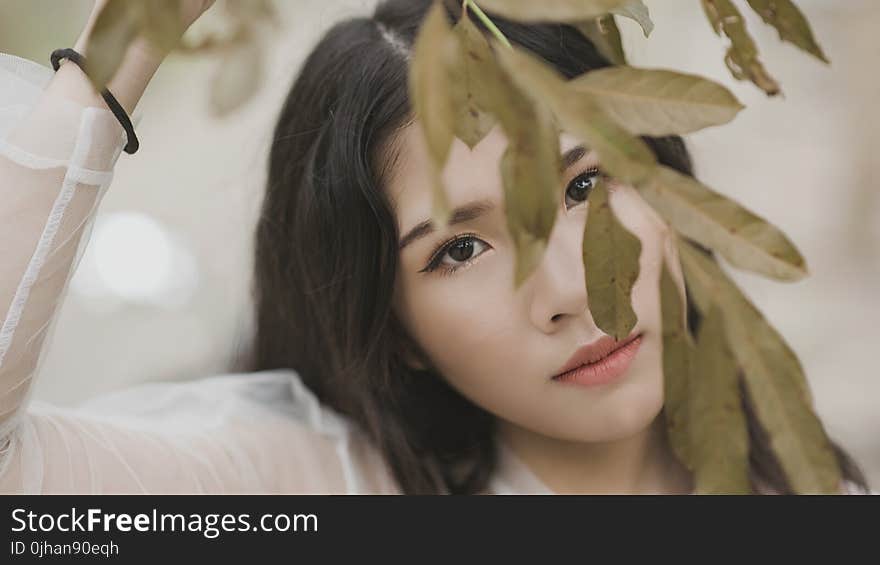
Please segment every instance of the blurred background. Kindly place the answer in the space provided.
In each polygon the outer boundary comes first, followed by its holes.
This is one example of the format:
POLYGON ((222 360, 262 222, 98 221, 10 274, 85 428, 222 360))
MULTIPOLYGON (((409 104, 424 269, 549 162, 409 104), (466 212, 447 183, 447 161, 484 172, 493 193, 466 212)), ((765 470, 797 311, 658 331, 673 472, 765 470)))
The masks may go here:
MULTIPOLYGON (((874 0, 798 0, 833 65, 825 66, 778 39, 776 32, 747 9, 748 28, 756 39, 769 72, 783 85, 784 97, 769 100, 754 85, 734 81, 722 62, 727 43, 713 34, 697 0, 646 0, 657 28, 648 40, 633 21, 620 21, 631 64, 701 74, 727 85, 748 108, 731 124, 688 137, 700 178, 778 225, 795 241, 809 262, 811 277, 793 285, 736 272, 735 276, 762 311, 786 337, 805 365, 819 412, 831 436, 851 452, 864 469, 874 490, 880 490, 880 377, 878 367, 880 290, 880 74, 875 71, 880 55, 880 4, 874 0)), ((262 196, 267 152, 276 115, 301 62, 324 31, 342 18, 368 14, 376 0, 279 0, 279 30, 262 38, 265 63, 258 95, 232 113, 218 119, 209 111, 210 88, 221 58, 174 55, 160 69, 138 107, 141 148, 136 157, 122 156, 93 232, 91 243, 71 284, 36 391, 37 398, 68 405, 100 393, 149 380, 188 379, 227 371, 247 342, 251 324, 249 295, 252 233, 262 196)), ((91 10, 93 0, 0 0, 0 51, 48 64, 50 51, 74 44, 91 10)), ((189 32, 195 36, 223 25, 209 14, 189 32)))

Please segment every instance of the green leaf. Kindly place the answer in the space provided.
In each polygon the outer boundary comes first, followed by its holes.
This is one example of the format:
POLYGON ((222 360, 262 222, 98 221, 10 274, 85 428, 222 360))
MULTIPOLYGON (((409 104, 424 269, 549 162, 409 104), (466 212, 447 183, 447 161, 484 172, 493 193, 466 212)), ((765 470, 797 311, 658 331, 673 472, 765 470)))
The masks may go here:
POLYGON ((553 22, 577 22, 604 15, 629 3, 629 0, 478 0, 478 5, 503 17, 515 20, 530 22, 546 21, 553 22))
POLYGON ((800 493, 838 493, 841 478, 839 467, 821 422, 813 410, 811 397, 801 364, 792 350, 724 272, 716 262, 690 243, 683 242, 679 248, 686 279, 697 306, 704 314, 716 306, 722 311, 728 342, 734 356, 742 369, 745 385, 758 419, 769 437, 771 446, 794 491, 800 493))
POLYGON ((455 112, 455 135, 473 149, 495 125, 495 118, 484 110, 491 106, 487 98, 489 94, 488 88, 483 83, 488 73, 493 73, 495 64, 494 55, 487 40, 463 11, 463 16, 453 29, 458 41, 458 59, 451 69, 450 86, 455 112))
POLYGON ((140 25, 137 3, 126 0, 108 0, 97 17, 83 54, 86 58, 84 69, 97 90, 102 90, 115 74, 121 64, 128 47, 136 36, 140 25))
POLYGON ((414 53, 410 69, 410 86, 415 112, 420 122, 432 164, 431 176, 434 181, 434 205, 432 211, 432 220, 439 225, 445 225, 450 212, 446 193, 442 180, 442 174, 454 137, 455 109, 450 90, 450 70, 457 58, 457 41, 447 20, 445 10, 440 2, 435 2, 426 17, 414 45, 414 53))
POLYGON ((731 354, 726 340, 724 320, 718 308, 713 306, 704 314, 699 331, 689 378, 690 389, 688 399, 690 448, 695 467, 694 471, 697 494, 752 494, 749 478, 749 436, 739 388, 739 367, 731 354))
POLYGON ((743 107, 731 92, 719 84, 698 76, 662 70, 648 70, 622 66, 595 70, 574 79, 569 83, 576 90, 590 94, 607 115, 634 134, 659 136, 670 135, 682 135, 731 121, 743 107))
POLYGON ((709 20, 717 34, 725 34, 731 41, 731 45, 726 55, 725 62, 735 78, 739 80, 750 80, 771 97, 780 93, 780 88, 778 84, 768 73, 759 59, 757 47, 748 32, 742 15, 730 0, 702 0, 702 4, 709 20))
POLYGON ((548 105, 564 128, 597 152, 606 171, 618 180, 631 185, 639 185, 651 175, 656 165, 656 157, 642 140, 632 135, 608 116, 590 96, 576 90, 567 83, 562 76, 534 56, 518 49, 498 49, 497 54, 501 64, 525 92, 534 99, 548 105))
POLYGON ((765 220, 688 176, 667 167, 659 166, 652 180, 639 187, 640 193, 665 220, 679 232, 705 246, 715 250, 736 267, 756 272, 772 278, 784 281, 796 281, 807 275, 807 268, 803 257, 783 232, 765 220))
POLYGON ((782 40, 789 42, 826 63, 830 63, 822 50, 816 41, 807 19, 794 3, 790 0, 747 0, 751 7, 760 15, 764 22, 776 28, 782 40))
POLYGON ((620 31, 614 18, 611 14, 597 18, 576 24, 574 24, 588 40, 590 40, 601 54, 612 63, 616 65, 626 65, 627 61, 623 45, 620 31))
POLYGON ((660 289, 662 324, 662 357, 664 381, 664 415, 669 442, 678 459, 689 469, 693 471, 696 466, 690 448, 688 408, 693 344, 687 329, 685 297, 673 277, 665 260, 662 266, 660 281, 660 289))
POLYGON ((589 197, 588 212, 582 245, 582 252, 590 311, 597 326, 618 341, 628 336, 637 322, 637 316, 631 305, 631 292, 639 273, 640 240, 620 223, 612 209, 608 190, 604 182, 599 182, 592 190, 589 197))
POLYGON ((649 37, 654 28, 654 24, 650 17, 650 13, 648 7, 640 0, 630 0, 623 5, 610 11, 614 14, 629 18, 635 20, 642 28, 645 37, 649 37))

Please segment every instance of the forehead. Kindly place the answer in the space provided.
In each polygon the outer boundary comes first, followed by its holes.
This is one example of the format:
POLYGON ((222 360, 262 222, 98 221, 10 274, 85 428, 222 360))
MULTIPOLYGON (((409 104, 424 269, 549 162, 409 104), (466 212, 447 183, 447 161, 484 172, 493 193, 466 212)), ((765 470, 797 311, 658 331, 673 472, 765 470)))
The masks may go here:
MULTIPOLYGON (((385 189, 395 212, 401 233, 430 217, 433 198, 430 172, 430 159, 422 133, 420 121, 416 120, 398 131, 395 142, 398 153, 394 168, 389 174, 385 189)), ((503 200, 503 188, 499 164, 508 144, 507 139, 500 127, 496 126, 473 150, 460 140, 456 138, 450 151, 449 158, 443 172, 443 178, 451 209, 477 199, 489 199, 501 204, 503 200)), ((560 137, 561 152, 578 145, 577 139, 563 133, 560 137)))

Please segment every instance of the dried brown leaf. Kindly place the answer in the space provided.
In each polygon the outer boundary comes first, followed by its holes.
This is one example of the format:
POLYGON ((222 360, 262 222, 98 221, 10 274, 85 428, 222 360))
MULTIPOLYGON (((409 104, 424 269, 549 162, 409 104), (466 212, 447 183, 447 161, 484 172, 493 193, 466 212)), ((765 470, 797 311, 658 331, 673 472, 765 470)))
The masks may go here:
POLYGON ((721 125, 732 120, 743 107, 732 93, 722 85, 698 76, 670 71, 642 69, 624 66, 591 71, 571 81, 572 87, 579 91, 591 94, 605 113, 634 134, 658 136, 687 134, 711 126, 721 125))
POLYGON ((635 20, 642 28, 645 37, 649 37, 654 28, 654 24, 651 19, 648 7, 640 0, 629 0, 619 7, 612 10, 613 14, 629 18, 635 20))
POLYGON ((613 10, 628 4, 631 0, 479 0, 479 6, 504 17, 515 20, 531 22, 543 21, 560 22, 580 22, 609 13, 613 10))
POLYGON ((812 401, 801 364, 790 347, 714 261, 690 243, 684 242, 679 248, 686 279, 698 308, 704 314, 716 306, 722 312, 729 347, 742 370, 747 391, 759 420, 770 439, 771 446, 794 491, 800 493, 834 493, 839 491, 841 475, 833 450, 821 422, 812 407, 812 401))
POLYGON ((662 357, 664 381, 664 415, 669 442, 678 459, 690 470, 694 470, 696 465, 690 448, 688 408, 689 380, 692 373, 691 367, 694 345, 687 329, 685 297, 673 277, 668 264, 664 260, 660 280, 660 289, 662 324, 662 357))
POLYGON ((611 205, 610 194, 605 182, 599 182, 591 191, 588 201, 588 214, 582 244, 583 263, 585 268, 585 280, 592 317, 599 328, 616 339, 621 340, 628 336, 637 322, 637 316, 631 305, 631 293, 639 273, 640 240, 626 229, 616 217, 611 205))
POLYGON ((702 0, 702 4, 709 20, 717 34, 725 34, 731 41, 731 45, 726 55, 725 62, 735 78, 739 80, 750 80, 770 96, 778 95, 781 91, 777 82, 768 73, 759 59, 757 47, 747 30, 746 25, 741 13, 730 0, 702 0))
POLYGON ((502 174, 505 198, 505 208, 508 231, 514 242, 516 261, 514 280, 515 287, 519 287, 539 264, 556 219, 560 203, 560 183, 559 140, 558 131, 548 110, 530 100, 506 77, 503 82, 508 83, 503 100, 496 96, 495 103, 504 106, 505 110, 498 110, 497 114, 510 143, 502 161, 502 174))
POLYGON ((830 62, 817 42, 807 19, 792 0, 748 0, 750 5, 762 18, 764 22, 776 28, 782 40, 789 42, 826 63, 830 62))
POLYGON ((691 366, 692 373, 689 378, 688 411, 688 434, 690 438, 690 452, 694 461, 694 475, 697 494, 748 494, 752 493, 749 478, 749 436, 739 388, 739 368, 729 350, 723 316, 717 306, 713 306, 703 315, 691 366))
POLYGON ((626 65, 627 61, 624 48, 622 42, 621 34, 613 15, 608 15, 575 24, 582 34, 590 40, 601 54, 612 63, 616 65, 626 65))
POLYGON ((561 125, 598 154, 605 170, 616 179, 632 185, 637 185, 648 179, 656 166, 656 157, 642 140, 632 135, 607 115, 589 94, 577 91, 554 70, 531 54, 517 49, 498 49, 498 54, 501 64, 525 92, 535 100, 548 105, 561 125))
POLYGON ((494 117, 485 110, 491 106, 488 100, 489 90, 484 77, 496 71, 494 57, 489 43, 479 30, 465 13, 453 29, 458 40, 457 61, 451 68, 450 88, 455 110, 455 135, 473 149, 491 130, 496 122, 494 117))
POLYGON ((447 20, 445 9, 441 3, 435 1, 423 23, 415 43, 413 59, 410 68, 410 88, 416 114, 419 119, 433 167, 431 175, 434 180, 434 204, 431 217, 436 224, 445 225, 450 212, 442 175, 455 134, 456 112, 450 89, 450 70, 457 60, 457 41, 447 20))
POLYGON ((682 234, 718 252, 734 266, 759 273, 778 280, 787 281, 796 281, 806 276, 808 272, 804 258, 783 232, 765 220, 731 200, 703 185, 691 177, 664 166, 660 166, 651 180, 640 187, 640 193, 665 220, 682 234))

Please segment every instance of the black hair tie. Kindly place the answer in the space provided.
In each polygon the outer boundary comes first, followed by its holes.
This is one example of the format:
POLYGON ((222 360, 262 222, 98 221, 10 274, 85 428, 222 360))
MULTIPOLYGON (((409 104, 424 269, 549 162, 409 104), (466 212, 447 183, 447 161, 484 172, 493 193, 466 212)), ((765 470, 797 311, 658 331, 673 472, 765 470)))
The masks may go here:
MULTIPOLYGON (((118 120, 124 129, 127 135, 127 143, 123 150, 129 154, 134 154, 139 148, 139 141, 135 133, 134 128, 130 119, 125 111, 116 99, 106 87, 100 93, 111 111, 118 120)), ((86 58, 72 48, 62 48, 51 52, 50 61, 55 72, 59 69, 61 59, 68 59, 83 69, 86 58)))

